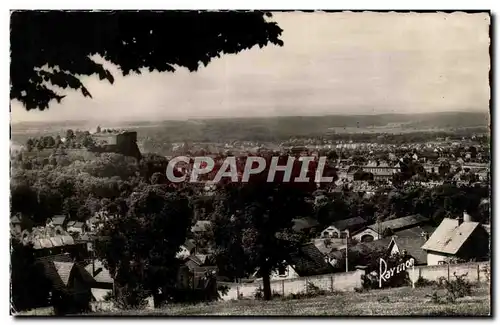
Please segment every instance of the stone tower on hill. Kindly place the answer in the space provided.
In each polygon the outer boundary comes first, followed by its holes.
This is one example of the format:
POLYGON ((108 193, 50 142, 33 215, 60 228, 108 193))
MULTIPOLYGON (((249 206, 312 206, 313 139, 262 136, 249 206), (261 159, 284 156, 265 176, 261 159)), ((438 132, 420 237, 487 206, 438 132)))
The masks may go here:
POLYGON ((134 157, 139 160, 142 158, 141 154, 137 144, 137 132, 131 131, 114 131, 105 130, 98 133, 91 134, 96 143, 96 147, 92 151, 99 152, 112 152, 122 154, 126 156, 134 157))

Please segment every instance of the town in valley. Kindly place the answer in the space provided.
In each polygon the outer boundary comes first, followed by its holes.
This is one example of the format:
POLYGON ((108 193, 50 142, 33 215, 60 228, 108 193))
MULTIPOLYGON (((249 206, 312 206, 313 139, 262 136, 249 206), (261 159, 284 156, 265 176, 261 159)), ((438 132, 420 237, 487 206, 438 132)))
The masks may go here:
POLYGON ((492 317, 492 309, 492 142, 492 27, 491 11, 444 12, 294 11, 97 10, 93 11, 18 10, 10 12, 10 119, 5 119, 10 128, 10 315, 15 316, 199 316, 358 317, 363 316, 492 317))
MULTIPOLYGON (((109 232, 115 218, 120 218, 131 204, 149 204, 140 198, 155 188, 170 191, 188 186, 192 209, 184 242, 180 244, 175 256, 178 263, 176 282, 172 284, 179 294, 175 299, 213 300, 254 299, 262 294, 263 279, 258 266, 245 266, 230 250, 242 248, 226 243, 221 231, 238 238, 246 229, 227 229, 226 222, 235 216, 221 215, 220 202, 227 199, 218 185, 201 182, 181 184, 170 183, 164 175, 168 161, 177 156, 210 156, 218 165, 225 157, 236 156, 239 162, 250 156, 327 157, 327 167, 334 181, 315 185, 307 191, 308 215, 285 218, 280 228, 287 228, 300 237, 300 243, 279 257, 282 261, 270 274, 272 293, 278 296, 297 295, 312 290, 352 291, 378 285, 379 257, 405 256, 413 258, 418 273, 408 272, 407 285, 450 277, 450 267, 472 271, 462 272, 475 282, 487 281, 490 256, 490 137, 481 126, 465 128, 459 136, 456 131, 418 132, 391 134, 367 132, 328 134, 311 137, 293 137, 279 141, 247 139, 206 142, 196 141, 162 142, 168 135, 151 137, 147 132, 161 132, 159 125, 131 126, 127 129, 97 127, 89 130, 69 129, 58 132, 53 128, 36 135, 13 125, 13 141, 19 140, 11 146, 12 174, 12 200, 11 233, 23 246, 32 248, 39 276, 45 279, 50 297, 45 303, 66 312, 86 306, 95 312, 117 308, 112 298, 116 293, 114 274, 103 259, 110 252, 98 247, 120 239, 109 232), (68 306, 67 299, 69 295, 74 303, 68 306)), ((160 294, 150 292, 144 298, 146 308, 157 308, 163 303, 160 294)), ((177 172, 190 174, 192 165, 177 166, 177 172)))

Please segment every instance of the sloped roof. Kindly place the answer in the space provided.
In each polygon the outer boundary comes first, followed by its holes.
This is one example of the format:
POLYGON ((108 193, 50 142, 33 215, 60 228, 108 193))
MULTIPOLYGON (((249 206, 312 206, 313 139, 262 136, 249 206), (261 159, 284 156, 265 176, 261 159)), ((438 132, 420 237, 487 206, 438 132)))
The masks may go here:
POLYGON ((66 236, 61 236, 62 242, 63 240, 64 245, 74 245, 75 243, 73 237, 72 237, 68 235, 64 235, 66 236))
POLYGON ((215 276, 217 276, 218 271, 217 267, 213 266, 207 266, 203 267, 196 267, 190 271, 193 273, 193 287, 201 289, 201 288, 205 288, 215 279, 204 277, 207 275, 211 274, 215 276))
POLYGON ((419 215, 411 215, 405 217, 394 219, 384 221, 377 224, 377 223, 368 226, 367 227, 375 231, 381 230, 379 231, 383 232, 385 228, 389 228, 396 232, 399 229, 422 223, 429 221, 429 218, 419 215))
POLYGON ((82 280, 87 284, 91 284, 95 282, 93 278, 90 275, 84 268, 73 262, 65 262, 47 259, 37 260, 37 262, 43 265, 44 274, 50 281, 55 289, 65 292, 71 293, 74 288, 68 287, 72 274, 79 274, 82 280))
POLYGON ((195 255, 191 255, 186 258, 186 263, 184 264, 188 266, 188 267, 196 265, 197 266, 201 266, 203 264, 201 260, 196 256, 195 255), (191 261, 195 264, 189 263, 187 262, 191 261))
POLYGON ((55 247, 62 246, 64 245, 62 240, 61 237, 51 237, 50 240, 53 246, 55 247))
MULTIPOLYGON (((39 262, 43 267, 43 271, 45 275, 45 276, 51 283, 54 288, 60 291, 67 291, 67 287, 66 286, 62 280, 55 266, 53 261, 47 260, 43 260, 39 262)), ((70 264, 73 262, 66 262, 70 264)))
POLYGON ((49 255, 43 256, 36 258, 37 262, 49 262, 53 261, 62 262, 72 262, 73 260, 69 254, 57 254, 55 255, 49 255))
POLYGON ((210 226, 212 225, 211 221, 205 220, 199 220, 192 226, 191 231, 192 232, 202 232, 207 231, 210 226))
POLYGON ((93 276, 93 278, 96 282, 103 283, 112 283, 114 282, 110 274, 109 270, 105 267, 104 266, 102 262, 98 260, 94 260, 94 267, 91 263, 86 266, 85 267, 85 271, 92 276, 93 274, 92 275, 93 267, 96 272, 97 272, 95 276, 93 276))
POLYGON ((205 264, 206 260, 207 262, 208 255, 204 254, 197 254, 193 255, 201 262, 201 265, 205 264))
MULTIPOLYGON (((348 246, 348 251, 351 253, 357 253, 361 255, 364 255, 381 250, 388 249, 392 239, 391 237, 382 238, 382 239, 369 242, 363 242, 352 246, 348 246)), ((345 254, 345 249, 341 249, 328 253, 327 256, 333 258, 342 258, 344 252, 345 254)))
POLYGON ((425 225, 421 225, 423 226, 418 226, 403 230, 395 232, 394 233, 398 238, 403 237, 422 237, 422 233, 427 233, 429 236, 435 231, 436 227, 425 225))
POLYGON ((288 263, 290 263, 299 276, 305 276, 325 274, 333 272, 333 269, 331 265, 325 261, 323 255, 316 247, 313 243, 309 243, 302 246, 297 253, 291 254, 290 258, 288 259, 288 263))
POLYGON ((74 266, 77 270, 83 281, 87 284, 92 285, 96 282, 90 273, 82 266, 78 264, 74 264, 76 265, 74 266))
POLYGON ((350 230, 353 228, 366 224, 366 220, 361 217, 360 218, 359 216, 351 218, 337 221, 331 224, 333 226, 341 231, 348 229, 350 230))
POLYGON ((292 226, 293 231, 297 232, 315 227, 320 224, 317 221, 309 217, 304 217, 306 218, 300 218, 292 220, 293 224, 294 222, 293 228, 292 226))
POLYGON ((54 265, 58 275, 65 286, 67 286, 69 282, 71 272, 75 264, 72 262, 53 262, 54 265))
POLYGON ((398 248, 400 253, 403 253, 404 250, 406 253, 415 259, 416 264, 425 264, 427 259, 427 254, 422 248, 422 246, 426 241, 425 237, 394 237, 394 241, 398 248))
POLYGON ((108 294, 112 293, 112 289, 105 289, 95 288, 91 288, 91 292, 93 297, 95 300, 96 301, 104 301, 104 299, 108 294))
POLYGON ((325 242, 326 239, 322 238, 317 238, 313 240, 313 242, 316 247, 321 253, 326 255, 327 254, 333 250, 339 248, 337 247, 345 246, 345 238, 328 238, 329 243, 328 247, 325 242))
POLYGON ((215 266, 198 266, 200 267, 196 267, 193 269, 193 273, 195 273, 195 275, 208 272, 218 271, 218 268, 215 266))
POLYGON ((41 238, 38 240, 40 243, 41 248, 52 248, 53 246, 53 245, 49 238, 41 238))
POLYGON ((66 217, 67 216, 61 215, 55 215, 50 219, 52 219, 52 223, 55 225, 60 225, 64 224, 66 217))
POLYGON ((11 216, 10 223, 14 224, 18 224, 21 223, 21 222, 18 216, 13 216, 12 218, 11 216))
POLYGON ((194 240, 186 240, 183 245, 187 250, 191 252, 196 246, 193 241, 194 240))
POLYGON ((105 283, 113 283, 114 281, 111 276, 109 270, 105 268, 103 268, 95 277, 94 275, 94 279, 96 282, 105 283))
POLYGON ((40 249, 42 248, 42 244, 41 244, 40 240, 36 240, 36 239, 32 241, 33 245, 33 249, 40 249))
POLYGON ((329 258, 340 259, 344 256, 342 250, 334 250, 336 251, 331 251, 326 254, 329 258))
POLYGON ((375 251, 381 249, 387 248, 387 250, 392 239, 391 237, 386 237, 388 238, 383 238, 379 240, 375 240, 371 242, 363 243, 359 243, 353 246, 348 246, 348 250, 352 252, 361 252, 359 253, 375 251))
POLYGON ((72 227, 79 228, 83 227, 84 223, 80 221, 70 221, 67 223, 67 227, 72 227))
POLYGON ((459 220, 453 219, 445 218, 432 235, 422 247, 422 249, 450 254, 456 254, 465 242, 479 225, 477 222, 464 222, 459 225, 459 220))

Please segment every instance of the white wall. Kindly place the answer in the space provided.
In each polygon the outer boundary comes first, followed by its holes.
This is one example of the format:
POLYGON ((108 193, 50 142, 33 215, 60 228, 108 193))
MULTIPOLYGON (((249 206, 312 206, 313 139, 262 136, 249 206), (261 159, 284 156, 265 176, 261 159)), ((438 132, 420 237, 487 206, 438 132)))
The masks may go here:
POLYGON ((439 262, 442 261, 444 262, 447 257, 447 256, 432 252, 428 251, 427 254, 427 265, 439 265, 439 262))
POLYGON ((333 226, 329 226, 329 227, 322 231, 322 237, 327 238, 340 238, 340 231, 336 228, 333 226), (332 236, 335 234, 333 233, 336 233, 336 237, 332 236))
MULTIPOLYGON (((271 280, 271 290, 285 296, 294 293, 307 292, 308 282, 310 282, 322 289, 330 291, 352 291, 356 288, 362 288, 361 276, 365 274, 365 270, 358 270, 345 273, 338 273, 307 277, 300 277, 292 279, 278 280, 271 280)), ((246 298, 253 298, 256 290, 262 287, 262 281, 256 282, 252 283, 244 284, 227 284, 231 287, 226 295, 222 296, 222 300, 228 300, 237 299, 239 294, 246 298)))
POLYGON ((289 265, 287 265, 285 275, 279 275, 279 274, 278 270, 274 270, 271 272, 270 279, 271 281, 278 280, 282 280, 289 279, 298 278, 299 276, 293 268, 289 265))
POLYGON ((353 238, 360 242, 361 242, 361 238, 365 235, 369 235, 373 236, 374 240, 376 240, 380 239, 378 233, 371 229, 368 228, 353 236, 351 237, 353 238))
POLYGON ((490 281, 490 276, 492 275, 486 273, 485 268, 489 270, 488 273, 490 273, 490 262, 475 262, 471 263, 465 263, 453 264, 439 265, 417 266, 415 268, 415 273, 409 271, 410 280, 415 281, 420 277, 433 281, 437 281, 441 277, 452 278, 455 271, 457 275, 467 274, 467 278, 469 281, 478 282, 476 281, 486 282, 490 281))

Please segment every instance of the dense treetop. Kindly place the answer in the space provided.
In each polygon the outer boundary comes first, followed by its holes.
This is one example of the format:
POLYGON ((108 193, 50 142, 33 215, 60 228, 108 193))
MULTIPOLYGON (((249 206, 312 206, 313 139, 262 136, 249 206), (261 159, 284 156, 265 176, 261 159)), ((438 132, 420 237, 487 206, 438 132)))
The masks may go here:
POLYGON ((224 54, 234 54, 257 45, 261 48, 269 44, 284 45, 279 38, 282 30, 276 23, 268 20, 270 13, 229 11, 225 12, 189 11, 182 12, 172 11, 118 11, 114 12, 50 11, 16 11, 11 14, 11 99, 17 99, 28 109, 47 109, 51 100, 61 101, 64 97, 62 93, 50 86, 80 90, 84 96, 92 96, 80 79, 81 76, 96 75, 113 83, 115 78, 103 65, 94 61, 90 56, 97 55, 118 66, 124 76, 133 72, 141 74, 141 69, 174 72, 177 67, 184 67, 195 72, 201 63, 207 65, 212 59, 224 54))

